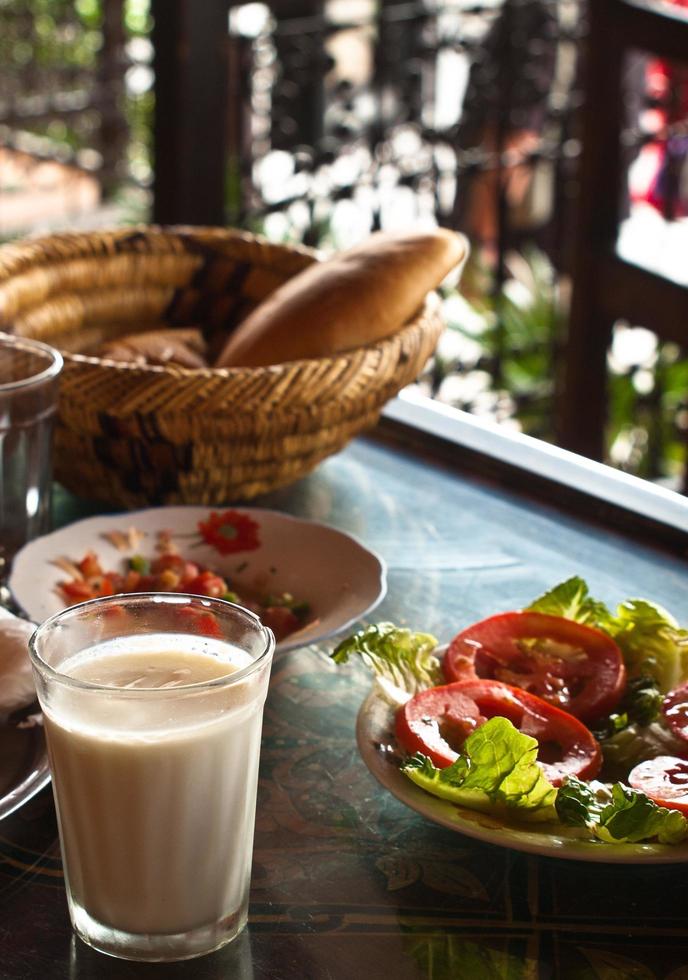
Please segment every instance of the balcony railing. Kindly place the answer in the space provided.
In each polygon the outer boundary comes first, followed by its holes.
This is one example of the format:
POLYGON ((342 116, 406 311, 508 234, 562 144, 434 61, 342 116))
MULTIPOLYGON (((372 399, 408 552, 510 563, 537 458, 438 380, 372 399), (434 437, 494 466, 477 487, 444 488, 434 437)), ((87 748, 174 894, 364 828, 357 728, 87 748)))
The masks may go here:
MULTIPOLYGON (((3 34, 1 125, 6 146, 32 135, 95 172, 104 194, 117 195, 123 186, 153 185, 152 217, 160 222, 229 223, 331 249, 343 248, 375 229, 434 222, 468 232, 473 244, 473 259, 460 293, 445 299, 449 328, 419 387, 429 396, 554 441, 553 409, 564 351, 581 137, 582 59, 587 7, 584 0, 278 0, 268 3, 230 4, 225 0, 150 0, 85 0, 77 5, 32 1, 3 5, 13 29, 3 34), (150 52, 154 51, 156 111, 153 115, 150 52), (49 10, 54 32, 35 28, 49 10)), ((605 457, 618 466, 654 479, 674 479, 682 464, 688 369, 683 350, 661 343, 638 322, 618 323, 609 359, 612 401, 605 457)), ((623 248, 647 249, 647 214, 661 219, 664 232, 683 234, 685 194, 675 161, 660 212, 637 202, 638 166, 667 136, 650 129, 651 115, 677 96, 675 84, 660 92, 648 88, 648 55, 643 52, 629 70, 625 151, 632 182, 624 199, 623 248)), ((673 137, 684 138, 680 113, 672 118, 673 137)))

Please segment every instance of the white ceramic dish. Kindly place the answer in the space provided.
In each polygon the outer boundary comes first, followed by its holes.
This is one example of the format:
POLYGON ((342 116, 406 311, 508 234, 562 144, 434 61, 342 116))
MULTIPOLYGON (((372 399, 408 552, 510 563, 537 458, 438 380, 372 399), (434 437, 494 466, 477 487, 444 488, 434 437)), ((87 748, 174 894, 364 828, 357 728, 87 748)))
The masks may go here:
POLYGON ((279 652, 316 643, 348 629, 380 603, 386 592, 386 568, 383 560, 346 533, 323 524, 257 508, 234 508, 230 509, 251 518, 258 526, 259 546, 224 555, 203 539, 198 530, 199 521, 207 521, 211 512, 226 513, 215 508, 182 506, 149 509, 81 520, 28 543, 15 557, 8 585, 16 602, 28 617, 38 624, 66 605, 56 586, 69 576, 53 562, 65 558, 77 563, 90 550, 95 552, 106 570, 123 569, 127 557, 137 553, 147 558, 155 556, 159 531, 170 531, 181 553, 226 577, 234 591, 288 592, 311 607, 306 624, 276 645, 279 652), (136 546, 121 551, 105 536, 113 532, 127 533, 130 527, 144 534, 136 546))
POLYGON ((403 754, 396 743, 393 723, 395 707, 376 686, 362 705, 357 718, 357 741, 364 763, 381 784, 402 802, 429 820, 470 837, 499 846, 550 857, 590 862, 637 864, 681 863, 688 861, 688 843, 674 846, 655 844, 624 844, 614 845, 582 839, 575 829, 553 824, 516 825, 451 803, 428 794, 402 774, 399 769, 403 754))

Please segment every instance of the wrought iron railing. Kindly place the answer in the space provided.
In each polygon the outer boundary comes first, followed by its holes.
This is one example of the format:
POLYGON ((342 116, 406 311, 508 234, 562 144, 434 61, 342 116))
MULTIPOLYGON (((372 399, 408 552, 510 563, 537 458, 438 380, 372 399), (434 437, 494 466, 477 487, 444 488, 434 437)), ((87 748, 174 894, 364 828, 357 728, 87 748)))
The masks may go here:
MULTIPOLYGON (((575 221, 577 164, 580 153, 580 43, 586 28, 586 0, 273 0, 269 3, 227 4, 226 60, 228 69, 225 108, 204 145, 184 146, 188 164, 212 151, 214 138, 221 132, 225 154, 224 220, 279 238, 296 239, 331 249, 344 247, 376 228, 435 222, 468 232, 474 256, 460 294, 446 297, 448 332, 420 384, 428 394, 552 440, 552 407, 565 338, 571 232, 575 221)), ((66 148, 75 160, 94 159, 106 192, 130 181, 147 184, 153 99, 148 83, 131 86, 132 42, 147 45, 151 26, 145 0, 4 1, 1 14, 11 29, 0 32, 0 140, 6 142, 29 130, 47 141, 67 131, 66 148), (36 32, 36 18, 49 16, 59 28, 49 39, 46 23, 36 32)), ((636 335, 621 324, 610 361, 613 400, 608 452, 613 463, 654 478, 670 477, 678 466, 688 374, 682 352, 658 343, 645 361, 636 335)), ((628 129, 629 161, 651 140, 637 113, 628 129)), ((681 200, 680 173, 674 166, 672 200, 681 200)), ((138 58, 140 69, 149 72, 147 48, 138 58)), ((183 6, 172 0, 157 7, 164 12, 183 6)), ((185 16, 193 16, 193 4, 185 4, 185 16)), ((675 207, 664 216, 681 219, 675 207)), ((158 174, 170 163, 160 159, 158 174)))

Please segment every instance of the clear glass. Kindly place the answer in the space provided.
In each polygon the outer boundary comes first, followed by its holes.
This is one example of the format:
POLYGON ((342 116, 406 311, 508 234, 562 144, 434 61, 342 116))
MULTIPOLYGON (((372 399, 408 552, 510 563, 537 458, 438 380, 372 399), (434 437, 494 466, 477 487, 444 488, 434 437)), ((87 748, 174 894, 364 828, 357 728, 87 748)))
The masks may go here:
POLYGON ((57 405, 59 377, 63 364, 61 353, 46 345, 36 341, 0 334, 0 581, 5 577, 14 554, 29 540, 49 529, 51 498, 53 425, 57 405))
POLYGON ((39 699, 43 711, 71 920, 76 933, 92 947, 120 958, 155 961, 186 959, 213 951, 235 938, 246 924, 263 710, 275 642, 273 635, 252 612, 222 600, 171 594, 138 594, 101 598, 68 608, 41 624, 29 644, 39 699))

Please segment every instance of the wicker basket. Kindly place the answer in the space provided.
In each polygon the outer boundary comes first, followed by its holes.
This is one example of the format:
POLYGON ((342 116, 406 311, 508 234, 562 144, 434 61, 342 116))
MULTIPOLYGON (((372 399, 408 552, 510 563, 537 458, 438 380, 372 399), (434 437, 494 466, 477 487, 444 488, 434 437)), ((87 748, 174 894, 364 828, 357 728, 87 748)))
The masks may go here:
POLYGON ((73 492, 116 506, 183 503, 220 504, 247 499, 298 479, 377 420, 383 404, 417 376, 434 349, 443 325, 435 305, 430 302, 415 320, 385 341, 330 358, 297 361, 262 368, 194 369, 134 365, 80 354, 105 340, 158 326, 196 325, 231 330, 268 292, 317 259, 308 249, 273 244, 242 232, 220 229, 146 227, 93 232, 59 234, 0 247, 0 329, 43 340, 59 348, 65 356, 55 450, 55 477, 73 492))

